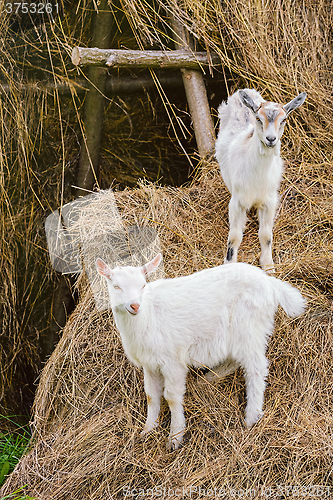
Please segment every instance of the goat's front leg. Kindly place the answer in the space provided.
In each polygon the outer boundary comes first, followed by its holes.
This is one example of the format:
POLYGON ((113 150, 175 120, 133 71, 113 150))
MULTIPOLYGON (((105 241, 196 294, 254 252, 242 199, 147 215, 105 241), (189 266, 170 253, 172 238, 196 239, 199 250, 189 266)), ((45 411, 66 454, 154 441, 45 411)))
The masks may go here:
POLYGON ((160 408, 160 402, 163 391, 163 377, 160 373, 144 368, 144 381, 145 391, 147 398, 147 417, 145 425, 143 430, 140 435, 143 436, 155 429, 158 425, 158 419, 160 408))
POLYGON ((259 227, 259 238, 261 247, 261 251, 260 264, 265 271, 274 272, 274 264, 272 256, 272 240, 273 236, 272 232, 274 217, 276 209, 276 205, 277 204, 273 203, 269 205, 264 205, 263 207, 258 209, 259 227))
POLYGON ((178 448, 182 442, 186 426, 183 408, 183 398, 185 391, 187 370, 182 367, 177 367, 177 369, 171 370, 165 377, 165 383, 164 396, 169 405, 171 413, 171 422, 168 446, 169 449, 174 450, 178 448))
POLYGON ((225 259, 225 263, 233 262, 237 262, 238 249, 241 243, 246 222, 246 209, 242 207, 239 201, 236 197, 232 197, 229 204, 229 222, 230 228, 228 237, 228 241, 227 254, 225 259))

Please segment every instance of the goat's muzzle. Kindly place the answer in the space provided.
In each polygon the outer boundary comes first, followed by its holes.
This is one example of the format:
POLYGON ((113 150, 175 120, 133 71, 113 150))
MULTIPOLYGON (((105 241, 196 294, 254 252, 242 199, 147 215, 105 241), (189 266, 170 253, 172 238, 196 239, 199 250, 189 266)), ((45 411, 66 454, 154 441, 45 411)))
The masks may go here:
POLYGON ((265 143, 266 147, 271 148, 272 148, 276 145, 277 141, 277 138, 275 137, 266 137, 265 143))
POLYGON ((140 306, 140 304, 136 303, 131 303, 128 308, 126 308, 129 313, 133 315, 134 315, 138 314, 140 306))

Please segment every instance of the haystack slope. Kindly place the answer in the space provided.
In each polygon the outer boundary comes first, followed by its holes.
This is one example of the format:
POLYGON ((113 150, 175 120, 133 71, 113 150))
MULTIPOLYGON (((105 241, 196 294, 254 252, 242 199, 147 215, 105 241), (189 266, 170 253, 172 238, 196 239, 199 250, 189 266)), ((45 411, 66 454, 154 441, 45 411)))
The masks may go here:
MULTIPOLYGON (((167 453, 165 447, 169 423, 169 409, 164 401, 160 417, 161 429, 142 442, 138 436, 144 422, 146 407, 142 373, 126 360, 110 311, 97 312, 90 290, 82 285, 82 299, 66 325, 62 338, 42 373, 35 400, 33 426, 35 433, 31 451, 21 461, 3 489, 3 495, 23 485, 25 493, 39 499, 87 499, 124 498, 124 493, 144 491, 152 498, 161 497, 160 490, 166 488, 164 498, 178 488, 184 488, 181 497, 185 499, 191 486, 194 498, 199 498, 199 491, 217 488, 229 498, 234 490, 251 492, 253 498, 259 498, 263 487, 273 492, 290 485, 306 493, 305 488, 314 485, 330 486, 331 477, 333 417, 331 413, 333 394, 332 371, 332 281, 330 271, 332 243, 324 226, 332 219, 332 207, 321 198, 331 182, 323 182, 321 191, 303 176, 301 189, 291 179, 305 166, 288 164, 281 192, 281 204, 275 230, 275 256, 278 277, 296 285, 308 299, 308 309, 300 319, 290 319, 279 309, 276 318, 276 326, 268 348, 270 364, 264 418, 249 431, 244 427, 245 389, 241 370, 216 385, 209 385, 197 371, 189 372, 185 404, 188 429, 184 447, 173 453, 167 453)), ((161 241, 166 275, 170 277, 187 274, 223 262, 227 235, 227 204, 229 197, 215 163, 203 170, 199 180, 188 188, 162 188, 145 182, 137 189, 116 193, 116 199, 125 224, 137 223, 156 227, 161 241)), ((257 265, 259 253, 256 218, 250 214, 240 259, 257 265)))

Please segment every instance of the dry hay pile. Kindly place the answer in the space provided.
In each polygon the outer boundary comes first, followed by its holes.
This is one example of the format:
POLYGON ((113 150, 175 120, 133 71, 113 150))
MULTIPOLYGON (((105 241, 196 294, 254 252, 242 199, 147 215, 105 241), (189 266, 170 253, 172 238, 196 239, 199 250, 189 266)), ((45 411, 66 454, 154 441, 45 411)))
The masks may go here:
MULTIPOLYGON (((142 442, 139 437, 145 418, 146 406, 142 372, 127 362, 110 312, 98 313, 88 287, 66 326, 61 340, 43 371, 35 400, 33 425, 35 433, 32 449, 16 468, 2 492, 7 493, 23 485, 24 492, 38 499, 88 499, 123 498, 125 491, 153 488, 147 495, 158 499, 160 488, 174 490, 178 488, 224 489, 230 499, 233 491, 255 491, 258 499, 262 487, 276 489, 278 485, 301 487, 313 485, 330 485, 331 479, 333 417, 331 413, 333 395, 332 372, 332 246, 324 226, 332 219, 332 206, 322 198, 324 190, 332 189, 332 182, 322 180, 322 189, 314 186, 302 165, 288 165, 288 179, 283 182, 280 211, 275 230, 275 254, 278 277, 296 285, 308 299, 308 309, 300 319, 290 319, 279 309, 276 318, 276 327, 268 348, 270 367, 265 399, 265 417, 249 431, 244 428, 245 388, 241 370, 216 385, 209 385, 197 371, 189 372, 185 404, 188 430, 184 448, 169 454, 165 447, 170 422, 168 405, 163 401, 159 430, 142 442), (292 178, 302 178, 302 190, 292 178)), ((222 262, 226 244, 228 195, 214 163, 204 170, 199 181, 191 187, 177 189, 144 184, 137 189, 116 193, 116 199, 125 224, 141 224, 155 227, 161 240, 166 276, 186 274, 222 262)), ((258 265, 259 250, 256 218, 251 214, 242 247, 242 260, 258 265)))

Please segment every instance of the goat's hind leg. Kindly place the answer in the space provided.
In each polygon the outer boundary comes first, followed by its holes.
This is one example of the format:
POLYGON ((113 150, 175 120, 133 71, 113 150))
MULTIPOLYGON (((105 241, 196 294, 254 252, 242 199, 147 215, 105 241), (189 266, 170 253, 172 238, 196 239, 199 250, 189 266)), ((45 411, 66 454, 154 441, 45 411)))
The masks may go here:
POLYGON ((264 354, 260 355, 252 353, 245 364, 242 364, 244 371, 246 383, 247 400, 246 413, 246 424, 248 428, 258 421, 263 416, 263 409, 264 393, 266 385, 266 380, 268 373, 268 361, 264 354))
POLYGON ((266 205, 258 209, 259 227, 259 238, 261 247, 261 251, 260 264, 265 271, 274 272, 274 264, 272 256, 272 240, 273 236, 272 232, 273 224, 276 208, 276 205, 275 203, 271 205, 266 205))
POLYGON ((158 419, 160 407, 160 402, 163 391, 163 376, 158 372, 154 372, 148 369, 144 369, 144 382, 145 390, 147 398, 147 417, 145 425, 143 431, 141 432, 141 436, 144 436, 153 430, 158 426, 158 419))
POLYGON ((228 243, 227 254, 225 259, 225 263, 237 262, 238 249, 241 243, 243 236, 243 232, 245 228, 246 220, 246 209, 240 205, 239 201, 234 197, 232 197, 229 204, 229 222, 230 228, 228 238, 228 243))

